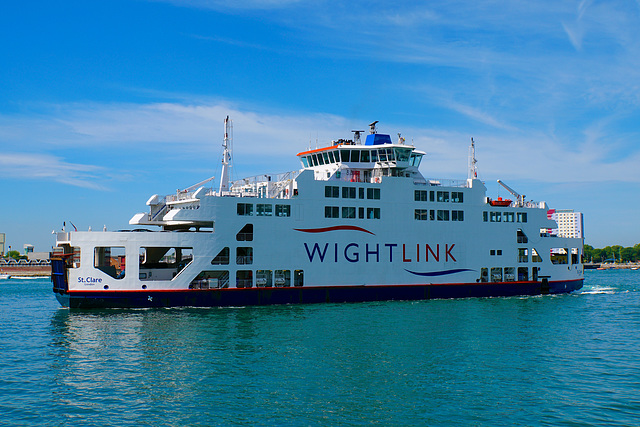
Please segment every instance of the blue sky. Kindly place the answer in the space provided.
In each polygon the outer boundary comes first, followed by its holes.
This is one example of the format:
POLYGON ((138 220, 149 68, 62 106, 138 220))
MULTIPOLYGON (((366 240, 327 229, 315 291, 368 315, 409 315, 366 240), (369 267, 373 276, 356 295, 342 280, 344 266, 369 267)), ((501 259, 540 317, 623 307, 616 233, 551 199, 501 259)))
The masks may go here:
POLYGON ((295 153, 350 136, 350 131, 378 119, 380 132, 402 135, 429 154, 420 168, 426 177, 466 179, 467 149, 471 136, 476 140, 479 173, 493 197, 509 195, 495 183, 499 178, 532 200, 544 200, 554 209, 572 208, 584 213, 586 243, 598 247, 615 244, 631 246, 640 241, 640 0, 578 1, 433 1, 425 2, 254 0, 243 1, 195 0, 25 1, 0 5, 0 184, 3 189, 0 231, 7 233, 7 244, 22 251, 23 243, 35 244, 37 251, 48 251, 54 242, 51 232, 72 221, 79 229, 125 229, 134 213, 146 211, 145 201, 153 194, 168 194, 219 173, 224 116, 230 115, 234 122, 234 178, 298 169, 295 153))

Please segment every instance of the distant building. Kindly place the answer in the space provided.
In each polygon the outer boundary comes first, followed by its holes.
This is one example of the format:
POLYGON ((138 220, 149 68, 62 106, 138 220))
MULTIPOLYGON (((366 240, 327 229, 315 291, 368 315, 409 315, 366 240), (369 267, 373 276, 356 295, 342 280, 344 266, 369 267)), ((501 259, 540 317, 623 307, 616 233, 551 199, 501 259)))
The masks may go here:
POLYGON ((5 242, 5 237, 6 239, 5 233, 0 233, 0 256, 4 256, 5 250, 5 246, 4 248, 5 242))
POLYGON ((571 210, 549 210, 547 215, 551 219, 556 221, 558 225, 558 229, 551 230, 551 234, 559 237, 578 238, 583 238, 583 217, 582 213, 571 210))

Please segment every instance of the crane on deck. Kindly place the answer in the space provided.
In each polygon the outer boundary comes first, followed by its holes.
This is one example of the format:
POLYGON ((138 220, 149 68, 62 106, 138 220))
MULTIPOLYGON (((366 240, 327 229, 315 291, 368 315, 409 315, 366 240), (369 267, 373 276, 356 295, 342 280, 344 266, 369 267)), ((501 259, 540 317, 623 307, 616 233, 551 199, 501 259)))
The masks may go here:
POLYGON ((516 198, 515 206, 518 207, 523 207, 524 205, 525 195, 521 195, 499 179, 498 178, 497 182, 516 198))

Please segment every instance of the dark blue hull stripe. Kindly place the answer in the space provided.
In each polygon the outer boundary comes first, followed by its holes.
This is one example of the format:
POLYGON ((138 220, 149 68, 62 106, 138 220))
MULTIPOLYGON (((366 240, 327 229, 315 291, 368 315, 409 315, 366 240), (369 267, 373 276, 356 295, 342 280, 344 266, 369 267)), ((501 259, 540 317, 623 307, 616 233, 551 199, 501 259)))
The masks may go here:
POLYGON ((515 282, 446 284, 358 286, 313 287, 226 289, 167 291, 73 291, 69 293, 58 289, 54 290, 56 297, 63 306, 74 308, 131 308, 154 307, 177 307, 181 306, 204 307, 313 303, 334 303, 397 300, 420 300, 450 298, 488 297, 550 294, 571 292, 581 288, 584 282, 580 280, 553 282, 515 282))

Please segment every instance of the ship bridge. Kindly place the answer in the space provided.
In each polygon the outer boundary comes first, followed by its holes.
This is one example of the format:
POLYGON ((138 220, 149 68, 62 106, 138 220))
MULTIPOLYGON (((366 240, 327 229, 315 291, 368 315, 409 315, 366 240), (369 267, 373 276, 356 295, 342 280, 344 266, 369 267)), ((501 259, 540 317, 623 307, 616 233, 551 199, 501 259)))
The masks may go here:
POLYGON ((405 177, 424 182, 424 179, 418 170, 422 158, 426 153, 418 150, 413 146, 406 143, 399 133, 397 142, 393 143, 390 135, 376 133, 374 121, 371 125, 371 133, 367 135, 363 145, 359 136, 362 131, 353 131, 355 135, 354 139, 350 140, 341 139, 333 142, 330 146, 298 153, 297 155, 302 164, 303 168, 313 170, 316 180, 333 180, 353 182, 378 183, 385 177, 405 177))

